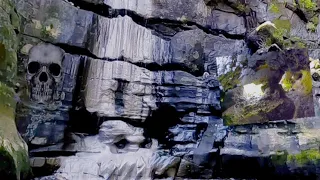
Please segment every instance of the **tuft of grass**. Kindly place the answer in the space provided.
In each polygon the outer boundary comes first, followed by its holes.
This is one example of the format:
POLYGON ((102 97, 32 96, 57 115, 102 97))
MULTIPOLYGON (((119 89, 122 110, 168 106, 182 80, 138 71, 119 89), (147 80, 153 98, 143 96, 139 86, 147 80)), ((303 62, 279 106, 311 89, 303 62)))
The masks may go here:
POLYGON ((283 36, 288 35, 290 33, 291 29, 291 25, 290 20, 277 19, 273 21, 273 22, 277 28, 277 29, 274 34, 275 37, 278 38, 283 38, 283 36))

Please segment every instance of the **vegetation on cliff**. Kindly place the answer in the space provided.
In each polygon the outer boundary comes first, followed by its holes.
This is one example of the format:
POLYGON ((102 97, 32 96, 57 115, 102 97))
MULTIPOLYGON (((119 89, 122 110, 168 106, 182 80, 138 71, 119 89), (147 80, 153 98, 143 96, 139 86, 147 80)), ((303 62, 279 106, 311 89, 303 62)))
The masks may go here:
POLYGON ((316 164, 320 162, 320 154, 319 150, 315 149, 308 149, 310 150, 306 150, 299 152, 301 153, 295 154, 289 154, 288 157, 288 162, 290 163, 294 163, 299 166, 304 166, 308 164, 309 163, 316 164))
POLYGON ((19 17, 14 10, 11 0, 2 0, 0 3, 0 177, 7 180, 16 179, 25 179, 31 174, 27 150, 28 148, 17 131, 15 123, 15 109, 14 92, 13 88, 15 84, 15 80, 17 71, 17 57, 16 53, 17 49, 18 41, 15 30, 19 30, 19 17))

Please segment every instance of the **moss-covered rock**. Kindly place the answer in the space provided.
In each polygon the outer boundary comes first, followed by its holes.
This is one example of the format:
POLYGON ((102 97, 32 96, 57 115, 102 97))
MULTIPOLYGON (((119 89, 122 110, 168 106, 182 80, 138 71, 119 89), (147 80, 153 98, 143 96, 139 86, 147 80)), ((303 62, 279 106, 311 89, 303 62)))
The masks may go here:
POLYGON ((2 6, 7 8, 8 12, 1 8, 0 9, 0 25, 1 23, 0 30, 0 81, 5 82, 9 84, 14 84, 14 80, 16 75, 17 68, 16 70, 17 60, 16 51, 18 43, 18 40, 16 34, 14 30, 16 25, 18 27, 17 23, 19 23, 18 16, 16 13, 15 22, 15 26, 11 24, 10 15, 12 18, 14 12, 12 6, 9 6, 9 1, 4 1, 2 2, 2 6), (7 4, 4 3, 7 2, 7 4))
POLYGON ((286 165, 287 160, 288 156, 288 152, 286 151, 281 151, 279 152, 274 153, 276 154, 271 155, 271 162, 272 162, 274 166, 281 166, 286 165))
POLYGON ((272 37, 271 35, 268 39, 267 37, 266 44, 267 46, 271 46, 272 44, 276 44, 280 46, 281 47, 290 47, 291 45, 291 43, 289 43, 289 44, 284 41, 284 37, 288 37, 291 30, 291 25, 290 20, 284 19, 274 19, 273 22, 276 28, 272 33, 272 37))
POLYGON ((236 105, 230 108, 223 113, 223 119, 225 120, 225 124, 228 125, 233 125, 237 124, 238 125, 242 124, 257 123, 266 122, 268 121, 268 117, 272 114, 284 104, 286 104, 286 101, 282 99, 277 100, 279 101, 269 101, 267 100, 259 102, 259 104, 238 106, 236 105))
POLYGON ((19 17, 13 7, 9 0, 1 0, 0 3, 0 178, 5 180, 18 179, 26 179, 31 175, 27 150, 27 146, 17 131, 15 123, 15 107, 16 103, 14 99, 15 94, 13 88, 15 83, 15 79, 17 71, 17 51, 18 39, 15 30, 19 30, 19 23, 20 25, 19 17))
POLYGON ((279 3, 275 1, 271 3, 269 7, 269 11, 271 11, 271 12, 276 14, 280 13, 279 3))
POLYGON ((310 163, 313 164, 318 164, 320 161, 320 154, 319 150, 315 149, 308 149, 310 150, 306 150, 299 152, 301 153, 295 154, 289 154, 287 159, 289 163, 293 163, 298 166, 303 167, 301 166, 305 166, 310 163))
POLYGON ((239 78, 241 74, 241 69, 242 68, 238 67, 234 70, 236 71, 231 71, 225 74, 220 76, 219 79, 220 82, 224 89, 224 91, 228 91, 227 90, 235 88, 237 85, 238 84, 240 83, 239 78))
POLYGON ((293 75, 291 71, 286 71, 281 81, 280 82, 280 83, 285 91, 290 91, 292 88, 294 82, 293 78, 292 80, 293 75))
POLYGON ((304 88, 304 93, 307 94, 311 94, 312 92, 312 81, 311 74, 309 70, 301 70, 302 74, 302 77, 301 81, 302 85, 304 88))
POLYGON ((7 177, 4 179, 23 179, 27 178, 30 174, 30 169, 27 151, 28 149, 26 144, 18 133, 16 127, 14 119, 15 115, 14 116, 15 108, 15 103, 13 99, 14 94, 12 88, 0 82, 0 100, 1 98, 0 105, 0 159, 3 159, 3 161, 0 161, 0 177, 7 177))
POLYGON ((314 11, 316 9, 317 5, 316 3, 311 0, 299 0, 299 3, 300 7, 308 11, 314 11))
POLYGON ((301 78, 294 82, 293 86, 292 87, 294 90, 302 93, 306 95, 310 95, 312 92, 312 79, 311 74, 309 70, 302 70, 298 73, 301 74, 301 78))

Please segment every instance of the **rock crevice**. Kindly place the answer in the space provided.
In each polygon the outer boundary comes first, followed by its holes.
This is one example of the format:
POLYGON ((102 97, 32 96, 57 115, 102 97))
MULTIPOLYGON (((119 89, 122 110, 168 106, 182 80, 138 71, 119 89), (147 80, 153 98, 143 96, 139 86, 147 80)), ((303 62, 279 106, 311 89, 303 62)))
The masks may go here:
MULTIPOLYGON (((85 10, 90 11, 105 17, 110 18, 116 18, 120 16, 127 16, 131 17, 134 22, 151 30, 155 31, 155 35, 159 34, 161 38, 171 37, 179 32, 194 29, 193 25, 194 26, 199 29, 200 29, 206 33, 211 34, 217 36, 221 35, 227 38, 232 39, 244 39, 245 35, 244 34, 229 34, 226 30, 222 29, 218 29, 212 28, 208 26, 204 26, 192 21, 184 20, 178 21, 180 20, 162 18, 154 17, 144 17, 136 12, 129 9, 114 9, 110 6, 106 4, 102 3, 100 4, 96 4, 85 1, 71 0, 67 0, 75 6, 85 10)), ((232 13, 231 11, 226 13, 232 13)))

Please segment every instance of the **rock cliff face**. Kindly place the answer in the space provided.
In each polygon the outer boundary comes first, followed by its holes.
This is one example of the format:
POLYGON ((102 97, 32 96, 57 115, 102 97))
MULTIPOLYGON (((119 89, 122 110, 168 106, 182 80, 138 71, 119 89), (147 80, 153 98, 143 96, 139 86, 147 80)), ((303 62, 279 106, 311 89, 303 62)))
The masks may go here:
MULTIPOLYGON (((221 118, 220 93, 222 89, 216 76, 226 68, 218 65, 216 61, 241 60, 260 55, 258 50, 275 44, 284 49, 293 48, 308 48, 310 56, 314 59, 318 59, 318 9, 315 1, 301 1, 229 0, 225 1, 201 0, 20 0, 14 0, 14 5, 21 19, 21 26, 15 30, 19 34, 18 57, 19 102, 16 111, 16 121, 19 132, 29 147, 34 175, 42 179, 132 179, 193 178, 197 179, 220 178, 243 178, 316 176, 320 158, 319 153, 318 118, 231 127, 225 126, 221 118), (277 28, 270 39, 254 34, 256 27, 266 21, 274 23, 277 28)), ((317 76, 318 60, 313 60, 314 97, 318 98, 317 76)), ((5 74, 7 80, 11 76, 5 74)))

